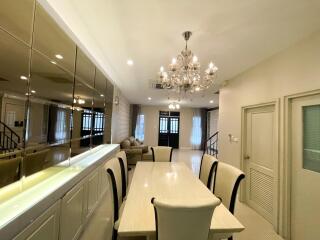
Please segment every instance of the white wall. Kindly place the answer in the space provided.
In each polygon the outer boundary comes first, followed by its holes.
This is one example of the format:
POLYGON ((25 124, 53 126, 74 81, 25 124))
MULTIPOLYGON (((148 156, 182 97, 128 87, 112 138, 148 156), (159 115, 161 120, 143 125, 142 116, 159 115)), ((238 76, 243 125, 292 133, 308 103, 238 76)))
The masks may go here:
MULTIPOLYGON (((144 114, 145 124, 145 137, 144 144, 151 146, 158 146, 159 118, 159 111, 168 111, 168 106, 141 106, 141 113, 144 114)), ((182 108, 179 110, 180 114, 180 129, 179 144, 179 148, 184 149, 191 149, 192 147, 190 140, 192 131, 192 120, 193 116, 194 108, 182 108)))
POLYGON ((241 143, 230 143, 228 136, 229 132, 240 139, 241 133, 241 107, 271 101, 276 99, 280 99, 280 117, 283 113, 283 102, 284 96, 297 93, 318 89, 320 89, 320 32, 318 32, 296 45, 284 51, 261 63, 251 69, 229 81, 228 85, 220 90, 219 123, 219 159, 230 163, 238 167, 240 166, 240 157, 241 143))
POLYGON ((219 112, 219 110, 217 109, 215 110, 209 111, 208 113, 210 117, 209 118, 210 120, 208 125, 208 129, 209 135, 208 137, 212 136, 213 134, 217 132, 218 128, 219 112))
POLYGON ((115 87, 114 90, 114 99, 117 95, 119 98, 119 104, 117 105, 113 104, 112 117, 112 143, 119 143, 130 135, 130 104, 123 94, 120 91, 120 90, 115 87))

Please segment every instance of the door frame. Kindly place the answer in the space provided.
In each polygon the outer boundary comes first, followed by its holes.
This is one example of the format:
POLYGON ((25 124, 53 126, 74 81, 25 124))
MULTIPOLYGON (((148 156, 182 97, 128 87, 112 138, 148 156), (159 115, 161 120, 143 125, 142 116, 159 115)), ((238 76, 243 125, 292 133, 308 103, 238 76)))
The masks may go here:
POLYGON ((310 91, 284 96, 284 114, 283 119, 284 117, 283 133, 284 137, 283 142, 283 167, 282 172, 284 176, 283 179, 283 190, 282 209, 283 207, 282 219, 281 234, 287 239, 291 239, 291 176, 292 166, 291 145, 291 141, 290 141, 292 133, 291 130, 292 114, 291 110, 292 106, 292 102, 294 99, 306 97, 320 94, 320 89, 316 90, 310 91))
MULTIPOLYGON (((274 202, 275 208, 275 216, 273 216, 273 226, 276 232, 280 231, 279 230, 279 219, 280 213, 279 215, 280 197, 281 199, 280 192, 280 177, 279 173, 280 167, 280 155, 279 151, 280 147, 279 145, 280 141, 279 142, 280 130, 280 108, 279 110, 280 102, 280 98, 275 100, 257 104, 249 105, 241 107, 241 139, 240 162, 240 169, 245 172, 246 165, 244 157, 246 150, 246 134, 247 130, 246 117, 246 112, 251 109, 263 107, 273 106, 275 115, 275 127, 276 129, 275 134, 274 150, 275 148, 274 170, 273 168, 274 174, 274 180, 276 189, 274 190, 276 194, 274 202)), ((240 190, 240 202, 246 202, 246 177, 243 182, 243 186, 240 190)))

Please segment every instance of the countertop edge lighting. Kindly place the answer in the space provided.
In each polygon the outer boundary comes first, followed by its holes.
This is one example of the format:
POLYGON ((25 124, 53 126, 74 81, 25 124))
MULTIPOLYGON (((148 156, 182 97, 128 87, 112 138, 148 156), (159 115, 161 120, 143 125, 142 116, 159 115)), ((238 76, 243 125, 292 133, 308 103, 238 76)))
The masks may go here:
MULTIPOLYGON (((53 170, 59 168, 65 168, 31 187, 14 195, 0 204, 0 235, 9 237, 13 233, 18 232, 32 222, 48 208, 68 192, 73 187, 79 183, 83 179, 93 170, 107 159, 114 155, 119 149, 119 144, 104 144, 71 158, 69 167, 62 164, 49 168, 35 174, 40 174, 43 172, 53 170)), ((0 190, 0 196, 9 192, 11 185, 8 185, 7 187, 0 190)), ((15 183, 21 185, 20 181, 24 181, 28 178, 23 179, 15 183)))

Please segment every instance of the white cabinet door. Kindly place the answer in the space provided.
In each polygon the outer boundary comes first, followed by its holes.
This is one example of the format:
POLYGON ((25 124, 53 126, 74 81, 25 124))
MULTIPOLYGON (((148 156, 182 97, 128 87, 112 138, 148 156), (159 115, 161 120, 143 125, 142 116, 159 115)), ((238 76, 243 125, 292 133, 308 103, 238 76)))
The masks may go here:
POLYGON ((58 240, 59 236, 59 221, 60 205, 61 201, 60 200, 53 205, 45 212, 39 217, 22 232, 17 236, 13 239, 16 240, 58 240))
POLYGON ((88 216, 90 216, 96 205, 98 200, 99 182, 99 169, 89 176, 88 181, 88 216))
POLYGON ((76 186, 63 197, 61 205, 60 231, 60 240, 70 240, 77 239, 81 232, 83 221, 83 212, 85 201, 85 197, 84 184, 83 182, 76 186))
POLYGON ((103 166, 99 169, 99 188, 98 192, 99 190, 98 197, 99 199, 104 195, 108 187, 108 182, 109 184, 108 177, 106 171, 103 166))

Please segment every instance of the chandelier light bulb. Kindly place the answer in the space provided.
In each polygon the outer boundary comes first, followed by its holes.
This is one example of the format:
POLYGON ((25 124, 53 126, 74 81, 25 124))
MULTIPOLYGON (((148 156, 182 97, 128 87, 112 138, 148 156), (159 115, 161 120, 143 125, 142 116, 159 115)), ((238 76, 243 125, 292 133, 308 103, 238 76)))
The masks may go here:
POLYGON ((84 104, 85 104, 85 100, 78 97, 74 99, 73 102, 73 103, 84 104))
POLYGON ((175 109, 180 109, 180 105, 178 104, 177 103, 175 107, 177 108, 175 109))
POLYGON ((193 63, 197 63, 198 61, 198 60, 197 56, 193 56, 193 63))
POLYGON ((78 102, 80 104, 84 104, 85 102, 85 100, 81 99, 79 99, 78 102))
POLYGON ((173 58, 172 60, 172 64, 176 64, 177 61, 176 58, 173 58))
POLYGON ((161 65, 160 70, 161 73, 164 72, 164 67, 162 66, 161 65))
POLYGON ((214 65, 211 61, 209 64, 209 68, 212 69, 213 69, 214 65))
POLYGON ((200 91, 200 87, 196 87, 195 90, 196 91, 200 91))

